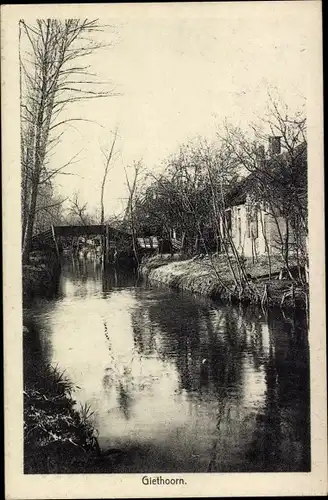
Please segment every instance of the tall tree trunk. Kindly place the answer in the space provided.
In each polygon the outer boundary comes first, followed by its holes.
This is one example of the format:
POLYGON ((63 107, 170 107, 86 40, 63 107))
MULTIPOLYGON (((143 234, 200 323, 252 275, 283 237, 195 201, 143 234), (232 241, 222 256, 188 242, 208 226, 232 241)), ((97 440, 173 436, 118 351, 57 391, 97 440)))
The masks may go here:
POLYGON ((283 235, 280 227, 278 218, 270 201, 269 205, 270 205, 271 214, 275 222, 281 246, 281 255, 287 270, 289 277, 293 282, 294 280, 289 267, 288 258, 286 259, 285 244, 286 240, 284 241, 283 235))
POLYGON ((271 280, 272 267, 271 262, 271 258, 270 249, 266 232, 266 227, 264 223, 263 218, 262 210, 260 208, 260 216, 261 228, 265 244, 266 253, 267 253, 268 262, 269 276, 269 280, 271 280))
POLYGON ((24 212, 22 217, 23 235, 22 249, 24 262, 28 262, 28 255, 31 248, 33 232, 36 216, 37 202, 40 184, 49 180, 68 164, 49 173, 45 164, 45 160, 50 144, 57 145, 62 134, 55 135, 49 141, 49 134, 56 127, 76 119, 68 119, 56 122, 58 116, 66 105, 71 102, 112 95, 112 92, 97 92, 83 89, 84 82, 88 85, 94 83, 90 81, 83 82, 83 78, 78 81, 71 77, 77 74, 82 75, 88 75, 87 67, 77 64, 71 64, 75 59, 87 56, 103 45, 84 36, 100 30, 97 20, 86 20, 67 19, 63 21, 52 19, 38 19, 33 26, 29 26, 21 19, 19 26, 19 39, 24 34, 26 43, 29 44, 29 50, 25 50, 26 62, 19 53, 20 68, 21 132, 22 157, 22 170, 27 169, 26 174, 29 180, 23 177, 22 192, 22 207, 24 212), (82 42, 78 45, 74 45, 77 38, 82 42))
POLYGON ((134 211, 134 204, 135 194, 137 186, 137 182, 140 168, 140 162, 134 163, 134 179, 132 185, 131 185, 125 168, 125 173, 127 185, 129 192, 129 198, 126 213, 130 214, 129 215, 131 228, 132 238, 132 243, 134 255, 139 268, 139 258, 137 249, 136 230, 134 211))
POLYGON ((28 209, 28 212, 26 222, 26 226, 24 235, 23 248, 23 263, 28 263, 29 259, 29 255, 31 250, 32 244, 33 231, 35 218, 36 206, 38 191, 38 184, 32 185, 32 190, 30 202, 28 209))
POLYGON ((134 216, 132 207, 132 203, 130 206, 130 215, 132 234, 132 240, 133 250, 137 265, 139 268, 139 258, 137 249, 136 238, 136 233, 135 229, 134 216))
POLYGON ((115 145, 117 137, 117 129, 116 129, 109 153, 104 153, 106 161, 105 166, 104 173, 102 181, 101 190, 101 198, 100 202, 101 206, 101 217, 100 224, 104 226, 104 194, 106 181, 109 169, 109 166, 112 159, 115 145))
POLYGON ((285 225, 286 229, 285 229, 284 248, 284 258, 287 268, 289 268, 289 223, 288 218, 285 218, 285 225))

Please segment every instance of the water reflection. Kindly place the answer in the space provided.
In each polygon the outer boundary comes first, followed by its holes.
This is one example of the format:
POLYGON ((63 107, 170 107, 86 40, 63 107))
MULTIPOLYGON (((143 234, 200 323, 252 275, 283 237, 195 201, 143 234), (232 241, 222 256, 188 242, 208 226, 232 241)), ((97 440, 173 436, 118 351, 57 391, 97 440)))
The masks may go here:
POLYGON ((286 315, 279 311, 271 311, 268 315, 257 309, 213 305, 203 300, 161 289, 148 289, 139 285, 136 276, 111 271, 105 274, 91 262, 71 262, 64 265, 61 284, 62 296, 56 300, 36 302, 26 313, 27 318, 39 334, 39 354, 66 369, 71 379, 81 388, 76 395, 77 399, 92 405, 95 411, 101 443, 120 446, 126 453, 124 461, 117 465, 117 472, 158 471, 309 471, 309 364, 305 317, 301 312, 286 315))

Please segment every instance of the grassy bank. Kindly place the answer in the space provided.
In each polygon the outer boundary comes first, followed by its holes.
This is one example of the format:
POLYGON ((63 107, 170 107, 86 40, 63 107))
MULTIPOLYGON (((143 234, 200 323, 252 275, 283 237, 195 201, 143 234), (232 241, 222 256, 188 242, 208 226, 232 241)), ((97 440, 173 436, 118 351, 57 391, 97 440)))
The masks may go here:
POLYGON ((43 296, 48 297, 52 295, 58 286, 60 271, 60 264, 55 254, 51 252, 42 251, 36 251, 31 253, 29 263, 23 265, 22 270, 23 301, 25 301, 37 296, 43 296))
POLYGON ((80 405, 72 398, 73 390, 77 389, 59 368, 48 364, 45 360, 39 333, 34 327, 32 322, 26 319, 27 326, 23 326, 24 380, 24 471, 27 474, 67 473, 82 472, 88 467, 92 465, 99 455, 99 450, 96 431, 94 427, 91 409, 80 405))
MULTIPOLYGON (((28 323, 23 327, 24 377, 24 469, 25 474, 70 473, 83 473, 88 467, 92 469, 99 458, 100 452, 93 422, 91 409, 85 406, 79 406, 72 396, 73 385, 58 368, 45 363, 38 331, 34 329, 33 324, 28 323)), ((23 266, 23 299, 25 304, 35 297, 51 297, 58 287, 60 268, 57 258, 52 253, 40 252, 33 252, 29 264, 23 266)))
POLYGON ((56 367, 47 366, 39 374, 38 382, 35 386, 27 384, 24 389, 24 472, 28 474, 43 473, 74 473, 82 472, 95 461, 99 454, 97 443, 96 433, 91 420, 92 415, 88 406, 77 409, 76 404, 71 395, 72 388, 71 384, 56 367))
MULTIPOLYGON (((303 286, 297 286, 289 279, 278 279, 278 274, 284 264, 277 258, 271 260, 271 272, 275 277, 268 278, 267 274, 268 264, 265 257, 260 258, 255 263, 250 259, 245 259, 245 268, 249 278, 249 287, 245 287, 242 293, 235 287, 227 259, 224 255, 197 257, 190 259, 183 259, 183 256, 157 255, 143 262, 141 268, 141 274, 151 283, 160 283, 176 289, 185 290, 218 300, 237 302, 254 302, 254 296, 256 301, 267 306, 282 306, 286 307, 301 306, 306 306, 306 291, 303 286)), ((232 264, 236 271, 236 264, 232 259, 232 264)))

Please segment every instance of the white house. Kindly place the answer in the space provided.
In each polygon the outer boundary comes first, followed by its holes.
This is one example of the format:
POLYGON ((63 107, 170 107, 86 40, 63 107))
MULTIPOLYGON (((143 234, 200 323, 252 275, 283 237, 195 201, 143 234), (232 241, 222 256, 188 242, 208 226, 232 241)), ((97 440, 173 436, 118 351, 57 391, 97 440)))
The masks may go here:
MULTIPOLYGON (((221 221, 222 235, 228 232, 238 253, 246 257, 254 257, 262 255, 280 253, 287 240, 289 249, 291 253, 296 246, 296 238, 299 238, 299 231, 296 235, 288 216, 284 217, 278 216, 261 198, 261 183, 258 183, 258 172, 253 172, 241 181, 229 195, 227 204, 225 222, 221 221), (257 182, 257 193, 254 197, 254 186, 257 182)), ((280 151, 280 138, 274 137, 270 143, 270 155, 267 161, 267 166, 272 167, 273 179, 275 174, 275 165, 279 164, 292 169, 286 159, 286 155, 280 151)), ((303 142, 299 147, 299 155, 297 169, 300 186, 307 175, 307 167, 306 146, 303 142)), ((304 190, 306 193, 306 184, 304 190)))
MULTIPOLYGON (((286 221, 281 217, 274 218, 266 209, 263 202, 255 203, 247 193, 244 202, 230 207, 225 211, 226 215, 226 227, 229 232, 234 245, 240 255, 247 257, 253 257, 268 254, 280 253, 282 241, 285 241, 286 233, 286 221)), ((289 230, 289 243, 292 243, 293 239, 290 227, 289 230)), ((222 226, 222 233, 225 234, 225 230, 222 226)))

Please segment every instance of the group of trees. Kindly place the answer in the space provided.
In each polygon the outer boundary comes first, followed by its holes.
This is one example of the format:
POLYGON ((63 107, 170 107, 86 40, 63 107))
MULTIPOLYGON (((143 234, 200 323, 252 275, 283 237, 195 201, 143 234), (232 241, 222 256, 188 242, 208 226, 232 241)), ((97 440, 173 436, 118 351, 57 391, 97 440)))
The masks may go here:
MULTIPOLYGON (((290 253, 296 254, 299 261, 307 263, 308 210, 307 201, 307 155, 306 120, 302 112, 291 114, 285 104, 278 102, 269 96, 269 107, 270 113, 264 122, 268 133, 264 133, 260 128, 253 127, 253 140, 251 141, 246 134, 237 128, 225 126, 225 134, 221 136, 223 143, 234 159, 242 165, 248 175, 245 187, 253 205, 257 205, 264 210, 273 220, 277 235, 275 245, 281 256, 288 271, 290 253), (281 144, 281 153, 274 152, 274 145, 270 144, 267 153, 263 145, 268 143, 268 137, 281 144)), ((262 226, 262 233, 266 239, 266 233, 262 226)), ((267 252, 270 251, 266 240, 267 252)))
POLYGON ((152 182, 139 196, 136 210, 139 232, 145 231, 150 234, 156 234, 168 238, 173 228, 177 234, 181 236, 185 252, 194 253, 194 245, 203 237, 204 230, 210 226, 219 231, 219 215, 217 211, 221 209, 224 195, 230 187, 238 178, 238 166, 232 162, 224 161, 224 152, 215 145, 200 139, 196 142, 182 146, 177 154, 167 159, 163 173, 157 177, 151 174, 152 182))
POLYGON ((63 113, 70 104, 84 100, 111 96, 114 92, 103 81, 99 91, 99 82, 89 70, 86 58, 104 45, 96 40, 94 34, 102 30, 97 20, 69 19, 63 21, 54 19, 42 19, 33 24, 28 24, 22 19, 19 24, 20 48, 21 134, 21 171, 22 175, 21 194, 22 218, 22 245, 23 261, 28 261, 33 233, 41 222, 46 223, 48 213, 56 220, 62 200, 53 194, 53 179, 59 174, 68 174, 66 169, 75 159, 76 155, 66 164, 55 167, 51 166, 50 158, 53 151, 60 143, 68 122, 83 120, 81 116, 67 118, 63 113), (52 210, 57 206, 57 214, 52 210))
MULTIPOLYGON (((165 160, 162 174, 147 173, 147 182, 141 186, 140 181, 145 169, 140 161, 132 165, 132 177, 125 170, 128 198, 125 214, 115 225, 130 231, 133 237, 134 251, 137 258, 136 235, 155 235, 172 242, 172 236, 178 235, 183 252, 193 254, 203 251, 211 255, 215 251, 222 251, 226 254, 235 283, 239 285, 248 279, 243 263, 243 256, 239 254, 232 238, 226 211, 229 195, 243 177, 247 176, 247 194, 254 207, 264 207, 276 223, 281 256, 288 270, 291 247, 289 234, 293 233, 293 245, 298 257, 307 264, 307 165, 306 120, 302 112, 291 114, 286 106, 269 94, 268 115, 256 126, 250 125, 247 132, 226 123, 218 130, 216 140, 211 142, 201 138, 181 146, 178 153, 165 160), (271 157, 264 147, 268 140, 268 135, 281 138, 282 153, 271 157), (285 222, 285 232, 281 230, 280 220, 285 222), (232 266, 232 260, 237 263, 237 267, 232 266)), ((93 35, 103 29, 96 20, 66 20, 42 19, 31 25, 20 20, 21 145, 21 166, 22 246, 23 260, 28 261, 33 233, 47 229, 49 225, 67 222, 76 224, 105 223, 105 184, 115 156, 118 131, 115 131, 107 149, 103 149, 104 163, 99 214, 91 215, 86 204, 81 203, 77 193, 72 198, 64 221, 62 207, 65 200, 55 193, 53 182, 58 174, 68 174, 67 167, 75 161, 76 155, 64 165, 52 167, 50 158, 53 151, 60 143, 68 122, 84 120, 82 116, 66 118, 63 112, 69 104, 83 100, 112 96, 114 90, 105 88, 89 70, 85 59, 104 45, 93 35)))
MULTIPOLYGON (((237 249, 231 234, 226 210, 229 205, 229 195, 237 188, 244 189, 250 206, 262 214, 263 210, 269 215, 276 226, 277 239, 276 246, 287 271, 292 279, 289 267, 290 255, 297 255, 298 261, 303 266, 307 267, 307 159, 306 120, 302 113, 289 114, 287 106, 269 96, 269 116, 262 121, 261 127, 251 126, 248 133, 227 123, 217 132, 217 140, 211 143, 200 138, 180 147, 179 152, 166 160, 163 172, 156 177, 150 173, 151 181, 145 189, 139 191, 135 208, 135 219, 137 223, 137 232, 147 235, 157 235, 164 239, 172 237, 172 228, 179 236, 183 252, 193 254, 203 251, 210 254, 219 250, 227 255, 233 278, 238 286, 247 281, 247 274, 243 264, 244 258, 237 249), (279 137, 281 153, 272 155, 270 149, 265 148, 270 137, 279 137)), ((270 251, 268 243, 266 247, 270 263, 270 251)))

